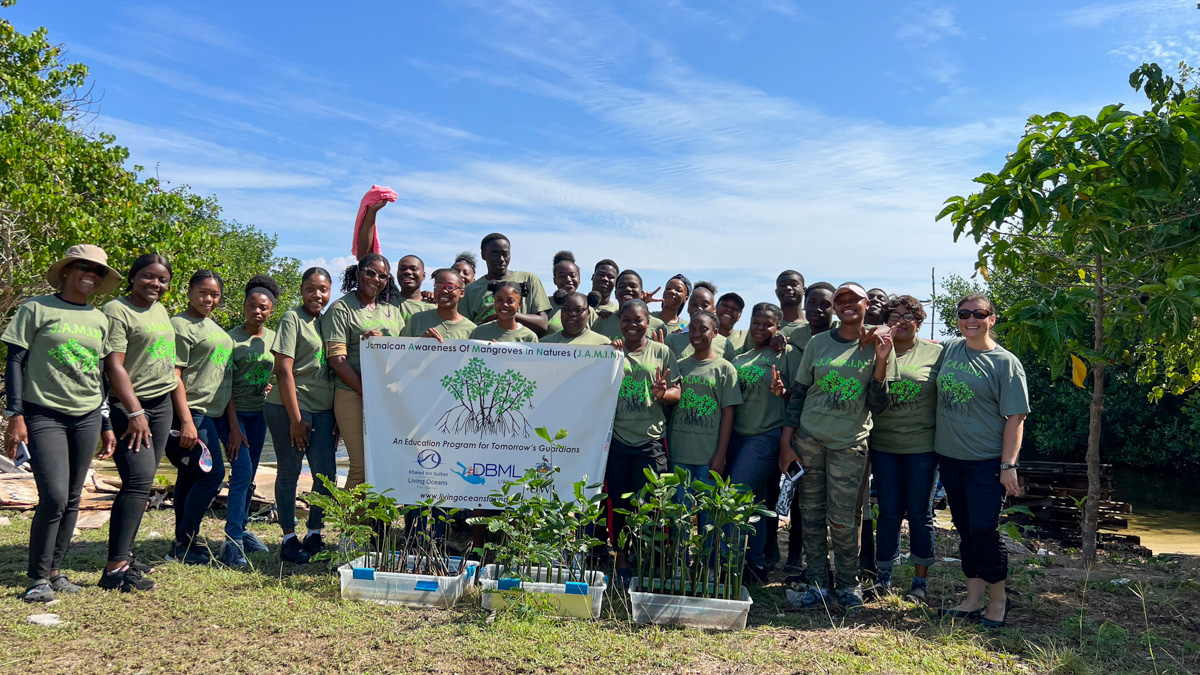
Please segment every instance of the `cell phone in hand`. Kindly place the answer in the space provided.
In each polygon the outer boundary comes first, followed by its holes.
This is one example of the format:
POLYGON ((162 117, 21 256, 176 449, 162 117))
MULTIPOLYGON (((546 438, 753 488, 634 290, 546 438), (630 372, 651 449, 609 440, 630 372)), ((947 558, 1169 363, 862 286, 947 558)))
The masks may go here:
POLYGON ((16 456, 14 460, 15 466, 20 466, 31 459, 31 457, 26 442, 22 441, 18 443, 16 456))
POLYGON ((794 461, 789 465, 787 474, 790 479, 794 480, 804 474, 804 470, 799 462, 794 461))

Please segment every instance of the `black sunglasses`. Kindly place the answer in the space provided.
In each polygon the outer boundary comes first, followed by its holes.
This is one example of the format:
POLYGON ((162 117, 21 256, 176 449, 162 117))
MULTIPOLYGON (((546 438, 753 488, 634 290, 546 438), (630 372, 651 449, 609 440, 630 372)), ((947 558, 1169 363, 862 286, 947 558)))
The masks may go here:
POLYGON ((80 270, 84 272, 93 274, 102 279, 106 277, 109 271, 107 267, 81 260, 74 262, 71 266, 72 268, 80 270))
POLYGON ((959 309, 957 312, 958 319, 963 320, 969 319, 973 316, 977 319, 985 319, 993 315, 992 311, 985 309, 976 309, 972 310, 964 309, 959 309))

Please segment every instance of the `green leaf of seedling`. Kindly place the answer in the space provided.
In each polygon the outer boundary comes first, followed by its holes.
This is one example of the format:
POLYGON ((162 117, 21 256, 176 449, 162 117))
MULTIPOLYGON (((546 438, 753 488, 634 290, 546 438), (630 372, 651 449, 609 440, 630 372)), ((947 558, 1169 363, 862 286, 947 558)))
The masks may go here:
POLYGON ((568 431, 564 428, 559 430, 555 436, 554 440, 560 440, 564 439, 568 437, 568 431))

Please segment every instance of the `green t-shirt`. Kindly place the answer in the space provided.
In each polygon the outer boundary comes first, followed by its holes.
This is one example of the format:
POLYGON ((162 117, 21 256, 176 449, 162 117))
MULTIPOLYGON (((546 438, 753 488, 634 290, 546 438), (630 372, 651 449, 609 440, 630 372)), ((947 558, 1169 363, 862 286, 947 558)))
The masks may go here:
POLYGON ((135 395, 140 399, 150 399, 172 391, 178 386, 175 371, 176 337, 171 320, 165 308, 158 301, 145 310, 134 305, 125 297, 120 297, 105 304, 102 309, 109 321, 107 349, 109 353, 125 353, 124 370, 128 373, 135 395))
POLYGON ((687 464, 708 464, 718 450, 720 425, 723 407, 739 405, 744 401, 738 383, 738 372, 728 360, 718 357, 704 362, 689 357, 679 361, 682 393, 680 402, 673 407, 668 432, 668 450, 671 461, 687 464))
POLYGON ((661 310, 651 312, 651 316, 658 319, 663 322, 665 334, 673 334, 685 331, 687 327, 688 323, 685 319, 685 315, 681 314, 677 316, 673 321, 669 323, 663 320, 661 316, 661 310))
POLYGON ((533 331, 519 323, 514 331, 505 330, 499 326, 498 322, 493 321, 476 327, 471 333, 469 338, 475 340, 502 342, 539 342, 538 337, 533 331))
MULTIPOLYGON (((624 339, 624 335, 621 332, 620 316, 614 313, 605 319, 599 319, 593 323, 591 330, 610 338, 610 340, 620 339, 624 339)), ((661 329, 665 334, 665 324, 658 318, 651 316, 649 320, 646 337, 652 340, 655 333, 661 329)))
POLYGON ((933 450, 937 403, 936 381, 940 369, 943 350, 942 345, 917 338, 913 347, 898 357, 894 352, 889 355, 887 368, 888 406, 883 412, 873 415, 874 424, 871 435, 871 449, 883 452, 902 454, 928 453, 933 450))
POLYGON ((623 362, 623 379, 620 385, 613 425, 613 434, 616 439, 629 446, 639 446, 665 437, 666 417, 663 405, 652 395, 651 388, 656 369, 661 372, 670 371, 669 380, 675 383, 679 378, 679 367, 674 354, 664 344, 649 341, 644 349, 635 353, 625 352, 623 362))
POLYGON ((562 330, 561 315, 561 307, 552 297, 548 297, 551 307, 548 311, 548 324, 547 333, 553 333, 562 330))
MULTIPOLYGON (((494 314, 494 295, 486 289, 491 280, 481 277, 466 287, 464 298, 460 301, 459 312, 481 326, 485 320, 494 314)), ((509 276, 502 281, 518 284, 522 287, 522 298, 521 313, 532 314, 551 310, 551 304, 539 278, 533 273, 510 270, 509 276)))
MULTIPOLYGON (((814 337, 811 324, 805 323, 804 325, 797 328, 788 335, 788 344, 796 348, 798 352, 802 354, 810 340, 814 337)), ((834 321, 828 330, 821 332, 832 332, 838 330, 839 322, 834 321)))
POLYGON ((400 313, 401 317, 406 323, 410 321, 411 317, 421 312, 431 309, 436 309, 436 304, 425 302, 421 300, 407 299, 399 303, 400 313))
MULTIPOLYGON (((691 344, 688 332, 669 334, 665 339, 665 343, 675 354, 677 359, 681 360, 690 356, 695 352, 691 344)), ((711 346, 713 353, 731 362, 736 356, 736 351, 733 346, 725 337, 718 334, 714 336, 711 346)))
POLYGON ((418 338, 423 336, 430 328, 435 328, 443 339, 469 339, 472 332, 476 327, 475 323, 462 316, 459 321, 452 323, 440 318, 435 308, 416 313, 411 318, 407 320, 404 328, 401 332, 401 336, 418 338))
POLYGON ((737 410, 734 427, 734 431, 742 436, 753 436, 765 433, 784 426, 787 401, 770 392, 771 368, 775 367, 785 385, 793 381, 802 356, 789 345, 785 345, 784 353, 778 354, 769 346, 759 349, 754 349, 738 354, 732 363, 737 371, 739 385, 742 393, 743 403, 737 410))
POLYGON ((612 340, 591 330, 585 329, 581 334, 573 338, 568 338, 562 331, 541 337, 540 342, 545 343, 588 345, 598 346, 611 344, 612 340))
POLYGON ((794 322, 784 322, 779 328, 778 333, 782 335, 786 338, 790 338, 791 334, 797 329, 803 326, 807 326, 808 323, 805 319, 801 318, 794 322))
POLYGON ((1025 371, 1019 359, 999 345, 992 350, 980 352, 969 348, 964 338, 944 342, 943 362, 936 380, 938 398, 934 450, 937 454, 964 460, 998 459, 1002 453, 1004 427, 1008 416, 1030 413, 1025 371))
POLYGON ((227 331, 233 342, 231 365, 233 373, 232 395, 237 412, 258 412, 262 410, 273 370, 274 358, 270 350, 275 340, 275 332, 264 327, 262 336, 249 336, 241 325, 227 331))
POLYGON ((729 336, 725 336, 734 350, 735 354, 740 354, 753 346, 747 330, 733 329, 729 336))
MULTIPOLYGON (((384 336, 400 336, 405 324, 400 315, 400 309, 387 303, 377 302, 373 309, 365 309, 354 293, 350 292, 333 302, 322 317, 323 324, 321 333, 329 343, 346 345, 347 354, 346 359, 356 372, 361 373, 360 360, 360 351, 363 333, 373 330, 380 330, 384 336)), ((345 390, 352 389, 335 375, 335 387, 345 390)))
POLYGON ((210 318, 193 318, 180 313, 170 319, 175 332, 176 366, 183 369, 182 378, 189 409, 200 412, 209 417, 219 417, 223 415, 232 394, 232 371, 229 367, 233 346, 232 338, 210 318))
MULTIPOLYGON (((327 366, 321 318, 312 316, 300 307, 289 310, 282 316, 271 350, 274 355, 293 358, 292 372, 298 404, 301 410, 313 413, 324 412, 333 409, 334 376, 327 366)), ((283 405, 280 389, 277 384, 268 395, 266 401, 278 405, 283 405)))
POLYGON ((53 295, 33 297, 22 303, 7 326, 1 339, 7 344, 26 349, 28 353, 24 371, 22 400, 72 416, 79 416, 97 409, 102 401, 102 359, 109 353, 106 344, 109 322, 105 314, 95 307, 68 303, 53 295))
POLYGON ((867 404, 867 389, 873 376, 875 356, 873 348, 860 349, 857 339, 845 343, 836 332, 824 332, 812 338, 802 356, 795 380, 796 385, 808 387, 800 420, 800 431, 831 449, 841 449, 853 446, 867 438, 872 427, 872 419, 867 404))

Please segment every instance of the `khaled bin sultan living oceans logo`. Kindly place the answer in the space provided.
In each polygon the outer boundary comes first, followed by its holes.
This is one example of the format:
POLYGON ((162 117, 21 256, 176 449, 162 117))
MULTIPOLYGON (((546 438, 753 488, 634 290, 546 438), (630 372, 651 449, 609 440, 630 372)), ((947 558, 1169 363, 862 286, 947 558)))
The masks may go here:
POLYGON ((532 429, 522 410, 533 407, 530 402, 537 387, 536 382, 511 369, 501 374, 487 367, 482 359, 472 358, 465 366, 442 378, 441 384, 458 402, 441 415, 434 427, 445 433, 518 437, 529 437, 532 429))

